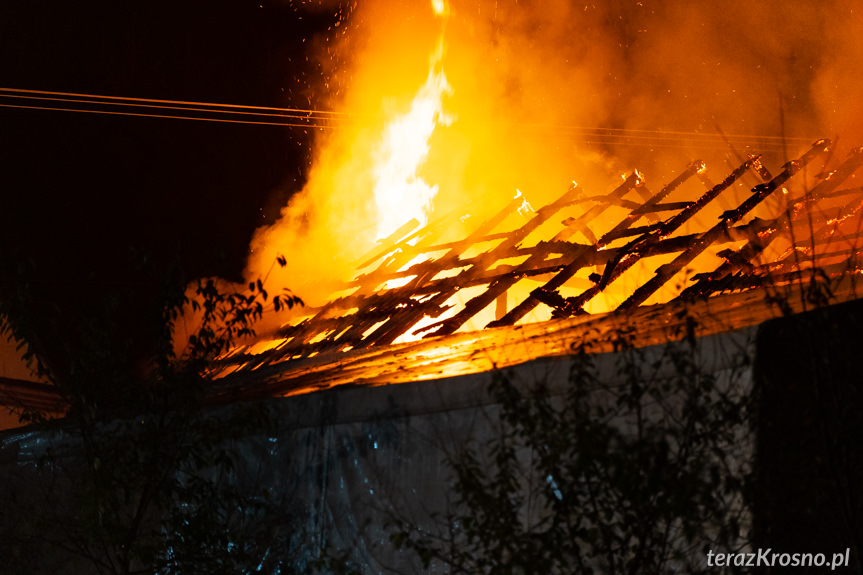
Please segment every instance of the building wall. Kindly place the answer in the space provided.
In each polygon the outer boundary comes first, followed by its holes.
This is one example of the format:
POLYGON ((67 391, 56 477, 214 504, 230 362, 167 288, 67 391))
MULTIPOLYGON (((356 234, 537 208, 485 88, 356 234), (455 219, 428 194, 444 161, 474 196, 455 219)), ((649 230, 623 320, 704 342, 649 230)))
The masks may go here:
POLYGON ((863 302, 854 301, 767 322, 758 330, 756 379, 761 390, 761 408, 758 419, 758 464, 756 501, 756 541, 759 546, 790 552, 841 553, 848 549, 853 572, 863 573, 863 442, 863 352, 863 302))
MULTIPOLYGON (((487 391, 496 373, 492 372, 445 379, 369 388, 342 388, 278 401, 284 426, 278 435, 259 441, 266 444, 266 455, 248 459, 255 469, 273 475, 266 481, 277 489, 303 495, 295 513, 306 514, 311 546, 329 544, 350 549, 353 562, 367 566, 370 573, 411 572, 418 567, 412 553, 393 549, 386 524, 406 518, 427 531, 442 527, 430 515, 453 509, 452 473, 445 460, 469 439, 479 448, 498 433, 500 406, 487 391)), ((756 329, 718 334, 700 339, 693 357, 700 373, 715 377, 719 385, 750 389, 752 380, 751 359, 756 329)), ((526 392, 539 381, 545 382, 554 396, 566 393, 574 358, 533 360, 502 372, 526 392)), ((667 361, 670 346, 662 345, 635 350, 642 381, 657 381, 677 376, 674 365, 667 361)), ((622 368, 623 352, 595 355, 597 379, 610 387, 626 384, 628 376, 622 368)), ((528 490, 545 481, 545 477, 527 477, 528 490)), ((752 441, 740 438, 746 450, 741 457, 751 457, 752 441)), ((537 508, 521 516, 526 523, 536 520, 537 508)), ((676 350, 687 344, 677 342, 676 350)), ((625 427, 633 422, 619 422, 625 427)))
MULTIPOLYGON (((543 381, 553 396, 562 398, 571 382, 571 371, 579 359, 571 356, 531 361, 497 372, 374 387, 339 387, 325 392, 268 400, 278 420, 273 432, 244 437, 231 446, 242 462, 233 480, 254 490, 265 490, 284 518, 283 528, 272 535, 269 557, 277 556, 301 573, 323 554, 344 555, 347 562, 367 573, 419 572, 419 563, 411 552, 395 549, 390 541, 391 523, 404 520, 428 532, 444 528, 432 515, 454 509, 453 478, 446 459, 469 440, 480 448, 499 433, 501 407, 488 391, 494 377, 505 376, 524 392, 543 381)), ((720 386, 737 385, 747 390, 752 382, 751 360, 756 330, 748 329, 701 338, 691 350, 685 342, 596 355, 593 359, 597 380, 610 388, 630 382, 633 365, 641 381, 660 381, 680 376, 679 367, 669 359, 673 350, 689 353, 697 373, 710 375, 720 386)), ((33 462, 56 441, 32 431, 7 436, 0 446, 0 461, 8 471, 32 469, 33 462)), ((542 508, 525 508, 519 517, 526 522, 534 521, 542 508)), ((528 475, 522 478, 528 491, 547 479, 528 475)), ((65 563, 64 572, 87 572, 79 563, 65 563)), ((630 421, 620 421, 622 429, 635 425, 630 421)), ((595 401, 606 401, 598 390, 595 401)))

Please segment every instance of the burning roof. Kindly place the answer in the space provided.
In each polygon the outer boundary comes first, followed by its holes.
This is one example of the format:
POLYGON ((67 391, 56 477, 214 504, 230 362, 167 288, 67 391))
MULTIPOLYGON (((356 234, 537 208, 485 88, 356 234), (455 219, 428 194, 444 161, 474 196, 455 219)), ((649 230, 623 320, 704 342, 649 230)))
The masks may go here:
MULTIPOLYGON (((624 331, 633 345, 648 345, 682 337, 692 327, 688 318, 697 317, 697 336, 753 326, 780 314, 856 298, 856 278, 861 271, 863 187, 853 185, 863 161, 863 147, 841 162, 833 158, 829 141, 819 140, 801 155, 772 172, 756 154, 745 158, 716 184, 704 162, 692 161, 656 193, 637 169, 606 194, 593 194, 574 183, 553 202, 535 209, 520 192, 462 237, 451 238, 463 228, 471 204, 423 225, 411 219, 358 262, 356 277, 322 306, 301 308, 302 316, 231 351, 215 365, 210 401, 215 403, 297 394, 342 385, 379 385, 473 373, 581 351, 610 351, 624 331)), ((0 379, 0 392, 6 405, 30 405, 56 412, 58 399, 48 385, 0 379)))
POLYGON ((800 156, 782 165, 774 174, 755 154, 743 159, 721 182, 713 183, 703 162, 693 161, 656 193, 636 170, 606 195, 594 195, 574 184, 553 202, 534 210, 520 193, 461 240, 441 241, 447 229, 470 209, 456 211, 420 227, 414 220, 393 233, 357 265, 357 274, 342 294, 259 342, 235 350, 221 362, 215 394, 250 396, 256 393, 292 394, 344 383, 385 383, 479 371, 540 357, 569 353, 579 341, 608 342, 621 325, 637 326, 643 345, 674 336, 662 332, 681 305, 696 306, 700 317, 712 332, 753 325, 781 311, 764 303, 781 288, 797 289, 805 285, 823 285, 822 299, 855 297, 853 279, 858 274, 863 187, 848 185, 863 162, 863 149, 857 149, 844 161, 834 162, 829 141, 819 140, 800 156), (728 321, 705 320, 707 309, 728 321))

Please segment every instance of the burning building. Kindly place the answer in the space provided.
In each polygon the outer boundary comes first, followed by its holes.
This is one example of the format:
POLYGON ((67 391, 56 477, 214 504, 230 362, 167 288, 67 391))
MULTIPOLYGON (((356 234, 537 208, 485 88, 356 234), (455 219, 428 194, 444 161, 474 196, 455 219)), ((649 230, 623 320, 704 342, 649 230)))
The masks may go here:
MULTIPOLYGON (((284 209, 282 221, 260 230, 253 242, 247 271, 249 282, 262 277, 271 292, 286 284, 310 304, 286 323, 268 325, 261 340, 233 352, 218 373, 227 381, 289 367, 291 359, 308 365, 418 340, 431 347, 438 336, 502 337, 506 325, 520 332, 546 320, 570 317, 582 323, 597 315, 671 301, 686 302, 752 288, 778 289, 829 265, 828 275, 854 265, 855 237, 835 230, 854 225, 854 181, 859 152, 807 136, 820 124, 853 126, 854 112, 834 95, 829 106, 800 102, 791 82, 822 90, 842 76, 834 49, 852 57, 857 51, 844 40, 821 53, 820 67, 803 73, 787 56, 794 41, 809 63, 811 40, 795 23, 807 21, 838 23, 847 6, 802 8, 783 29, 785 44, 750 24, 750 9, 734 6, 720 14, 683 6, 638 5, 624 14, 615 8, 557 2, 526 6, 447 3, 398 8, 381 1, 358 9, 326 38, 327 80, 334 98, 354 115, 313 123, 324 130, 306 189, 284 209), (642 65, 648 47, 651 58, 666 57, 689 75, 642 65), (735 22, 737 48, 704 23, 735 22), (751 93, 752 85, 772 85, 781 92, 778 100, 751 93), (615 128, 578 128, 599 116, 615 128), (685 29, 687 50, 666 31, 685 29), (637 89, 647 81, 664 84, 665 91, 637 89), (699 126, 696 131, 672 128, 684 124, 699 126), (722 61, 716 46, 728 49, 722 61)), ((480 361, 474 369, 455 361, 439 375, 479 371, 532 358, 530 353, 517 359, 480 361)))
MULTIPOLYGON (((463 215, 458 211, 419 229, 413 221, 398 229, 358 266, 361 271, 341 296, 319 307, 304 309, 310 316, 280 328, 273 338, 236 349, 224 359, 217 379, 232 391, 252 394, 253 380, 262 379, 262 393, 292 394, 335 385, 310 364, 341 372, 345 362, 357 366, 367 354, 383 368, 375 375, 350 371, 339 382, 389 383, 485 371, 543 357, 568 354, 570 348, 530 342, 539 335, 591 324, 607 335, 624 322, 636 322, 646 334, 653 328, 641 318, 648 309, 674 310, 691 305, 715 309, 719 324, 708 332, 753 326, 777 313, 770 310, 773 294, 792 309, 806 309, 815 303, 790 294, 809 282, 823 282, 831 298, 854 299, 857 268, 859 213, 863 204, 859 187, 847 184, 863 162, 859 150, 831 170, 817 165, 816 183, 798 198, 789 195, 789 184, 819 157, 828 157, 829 143, 821 139, 797 159, 782 166, 774 176, 757 155, 749 157, 719 183, 713 183, 703 162, 691 162, 677 177, 653 194, 638 171, 624 179, 609 195, 591 195, 574 184, 553 203, 534 209, 520 193, 463 239, 440 242, 440 235, 463 215), (738 205, 723 199, 723 191, 742 187, 748 177, 752 188, 738 205), (712 211, 718 221, 706 229, 694 230, 690 221, 704 211, 712 211), (665 200, 687 183, 702 188, 686 201, 665 200), (383 349, 401 359, 394 381, 380 357, 383 349), (766 202, 773 203, 774 216, 761 218, 752 213, 766 202), (736 316, 740 302, 760 299, 765 303, 736 316), (516 342, 525 352, 503 348, 516 342), (545 313, 540 323, 530 313, 545 313)), ((644 344, 660 341, 645 335, 644 344)))

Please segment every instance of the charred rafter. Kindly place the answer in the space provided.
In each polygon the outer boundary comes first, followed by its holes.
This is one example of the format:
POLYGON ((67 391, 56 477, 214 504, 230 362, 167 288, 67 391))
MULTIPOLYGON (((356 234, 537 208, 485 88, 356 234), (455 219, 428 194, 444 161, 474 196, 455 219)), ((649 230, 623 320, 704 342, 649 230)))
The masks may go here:
POLYGON ((535 211, 515 227, 504 228, 505 222, 513 221, 524 200, 517 197, 463 239, 443 239, 464 212, 455 211, 421 228, 413 221, 383 241, 359 264, 363 272, 344 288, 350 293, 314 310, 312 317, 278 331, 268 351, 237 350, 227 361, 234 370, 249 370, 290 359, 391 344, 406 333, 431 337, 452 334, 493 304, 496 318, 488 327, 513 325, 538 306, 550 307, 555 318, 583 314, 589 301, 606 290, 636 264, 664 255, 667 262, 638 284, 617 290, 629 293, 617 310, 628 310, 643 303, 676 276, 691 283, 678 297, 691 298, 798 281, 815 273, 835 275, 849 269, 860 270, 863 202, 863 187, 839 188, 863 163, 863 151, 857 150, 836 168, 818 174, 819 182, 794 199, 785 186, 806 166, 828 155, 829 142, 822 140, 773 175, 756 155, 747 157, 718 184, 713 183, 703 162, 693 162, 654 195, 636 170, 607 195, 588 195, 574 185, 555 201, 535 211), (703 271, 689 277, 687 267, 707 252, 722 263, 699 267, 703 271), (512 308, 506 309, 513 286, 524 281, 535 282, 512 308), (746 177, 759 183, 739 202, 728 190, 739 189, 746 177), (693 179, 703 191, 673 200, 672 195, 693 179), (465 288, 485 288, 463 303, 454 303, 453 296, 465 288), (545 239, 526 242, 556 221, 561 225, 545 239), (720 217, 716 224, 698 229, 709 208, 720 217), (770 215, 754 211, 769 198, 778 198, 770 215), (577 295, 565 297, 564 289, 577 295))

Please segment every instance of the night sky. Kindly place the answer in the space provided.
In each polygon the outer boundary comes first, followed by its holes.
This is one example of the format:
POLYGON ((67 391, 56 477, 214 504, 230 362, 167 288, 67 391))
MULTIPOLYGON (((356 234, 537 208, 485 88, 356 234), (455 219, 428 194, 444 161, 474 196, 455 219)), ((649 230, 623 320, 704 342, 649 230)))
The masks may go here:
MULTIPOLYGON (((3 266, 0 290, 24 290, 32 305, 31 321, 46 334, 45 351, 62 362, 73 349, 82 322, 92 321, 118 341, 119 348, 146 347, 164 281, 171 273, 189 279, 207 275, 239 280, 253 229, 273 219, 292 192, 301 189, 309 161, 310 137, 301 130, 282 127, 0 108, 0 254, 3 266)), ((0 83, 1 87, 117 96, 279 107, 316 106, 316 89, 322 73, 308 51, 312 39, 336 20, 332 9, 310 11, 291 2, 225 0, 119 3, 14 0, 0 4, 0 83)), ((4 97, 0 104, 21 103, 4 97)))

